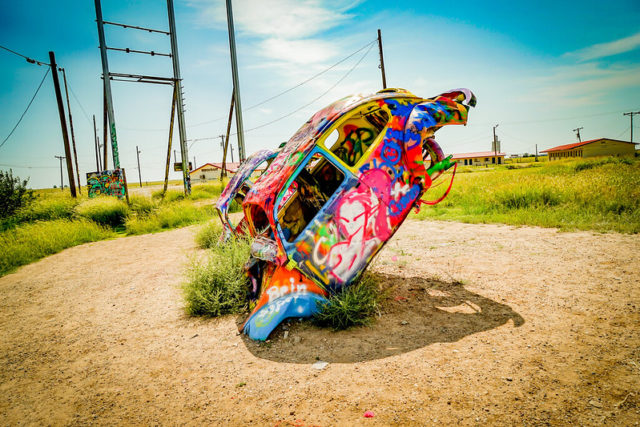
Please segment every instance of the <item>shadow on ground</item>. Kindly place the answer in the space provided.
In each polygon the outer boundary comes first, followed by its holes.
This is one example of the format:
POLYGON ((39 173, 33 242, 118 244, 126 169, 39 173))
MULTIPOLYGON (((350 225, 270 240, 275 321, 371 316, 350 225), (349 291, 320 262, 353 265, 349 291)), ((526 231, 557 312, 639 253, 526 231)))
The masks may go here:
POLYGON ((467 291, 461 282, 448 283, 428 278, 378 274, 383 287, 389 289, 389 298, 383 305, 382 314, 368 327, 362 327, 338 332, 317 327, 306 321, 292 320, 281 325, 271 334, 269 342, 259 343, 244 336, 243 340, 248 350, 257 357, 273 361, 295 363, 313 363, 318 360, 334 363, 348 363, 372 360, 400 354, 440 342, 454 342, 469 335, 499 327, 511 320, 516 328, 524 324, 524 319, 508 306, 467 291))

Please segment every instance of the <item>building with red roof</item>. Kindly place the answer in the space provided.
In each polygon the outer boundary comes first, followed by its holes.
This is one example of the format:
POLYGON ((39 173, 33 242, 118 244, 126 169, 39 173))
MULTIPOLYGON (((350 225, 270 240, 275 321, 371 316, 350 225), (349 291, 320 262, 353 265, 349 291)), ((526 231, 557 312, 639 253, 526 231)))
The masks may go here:
POLYGON ((605 138, 601 138, 570 144, 563 145, 540 151, 543 153, 548 153, 549 160, 556 160, 568 158, 584 158, 602 156, 631 156, 635 155, 635 144, 631 142, 605 138))
POLYGON ((452 160, 457 162, 460 165, 471 165, 478 166, 492 164, 503 164, 504 162, 505 153, 501 152, 488 151, 484 152, 479 152, 465 153, 453 154, 452 160))
MULTIPOLYGON (((203 182, 211 180, 220 179, 220 175, 222 170, 222 163, 206 163, 190 172, 191 182, 203 182)), ((235 162, 227 162, 226 165, 227 176, 232 177, 237 171, 241 163, 235 162)), ((266 166, 262 164, 254 173, 260 173, 265 170, 266 166)))
MULTIPOLYGON (((219 181, 222 168, 222 163, 206 163, 190 172, 191 182, 202 182, 210 180, 218 179, 219 181)), ((240 163, 234 162, 227 162, 226 165, 227 176, 232 176, 236 173, 240 163)))

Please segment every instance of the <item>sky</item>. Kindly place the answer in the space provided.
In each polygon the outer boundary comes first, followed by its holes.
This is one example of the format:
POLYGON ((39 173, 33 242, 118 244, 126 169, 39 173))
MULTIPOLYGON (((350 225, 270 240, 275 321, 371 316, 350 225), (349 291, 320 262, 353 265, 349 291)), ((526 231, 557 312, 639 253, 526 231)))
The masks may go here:
MULTIPOLYGON (((382 88, 376 30, 382 31, 387 86, 403 88, 425 98, 464 86, 476 93, 478 104, 470 112, 467 126, 446 126, 435 135, 446 154, 491 150, 494 125, 504 153, 529 153, 577 141, 574 129, 581 127, 582 140, 605 137, 624 140, 630 139, 630 119, 622 113, 640 109, 640 1, 539 1, 534 4, 509 1, 436 1, 233 0, 241 98, 247 155, 264 148, 274 148, 291 137, 314 112, 351 93, 374 93, 382 88)), ((55 2, 37 0, 26 2, 0 2, 0 45, 37 60, 48 63, 48 51, 54 51, 58 65, 66 69, 81 180, 86 185, 85 174, 96 170, 92 115, 96 116, 100 138, 102 134, 102 70, 93 0, 55 2)), ((225 4, 224 0, 174 0, 180 68, 183 80, 189 159, 197 165, 221 161, 220 135, 225 133, 232 86, 225 4)), ((18 127, 0 149, 0 170, 13 170, 13 174, 28 180, 31 188, 50 188, 61 183, 58 157, 65 153, 51 73, 42 81, 48 66, 27 63, 25 59, 0 48, 0 145, 11 132, 42 80, 41 88, 18 127)), ((138 181, 136 145, 139 149, 142 181, 162 180, 167 149, 171 96, 170 86, 113 81, 112 88, 120 158, 131 186, 138 181)), ((159 0, 102 0, 103 20, 164 30, 168 29, 166 2, 159 0)), ((170 58, 108 51, 110 72, 172 77, 170 58)), ((105 25, 107 46, 170 53, 169 36, 105 25)), ((634 117, 635 141, 640 140, 640 116, 634 117)), ((180 173, 171 171, 170 179, 181 179, 180 173)), ((173 147, 178 149, 177 121, 173 147)))

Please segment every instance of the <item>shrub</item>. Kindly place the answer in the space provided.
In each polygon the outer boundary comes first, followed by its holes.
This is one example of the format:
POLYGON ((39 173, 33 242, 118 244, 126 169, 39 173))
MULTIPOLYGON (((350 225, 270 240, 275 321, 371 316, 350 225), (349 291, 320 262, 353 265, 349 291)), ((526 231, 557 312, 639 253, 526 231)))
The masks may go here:
POLYGON ((0 276, 4 275, 18 267, 37 260, 51 254, 56 253, 66 248, 84 243, 101 240, 114 236, 112 232, 90 221, 84 220, 74 220, 59 219, 51 221, 19 225, 14 229, 0 233, 0 245, 3 249, 0 253, 0 276))
POLYGON ((99 224, 114 228, 123 225, 128 214, 129 210, 125 202, 121 201, 114 197, 99 197, 85 201, 76 206, 75 211, 78 216, 87 218, 99 224))
POLYGON ((230 241, 219 246, 213 246, 207 260, 203 262, 193 261, 187 273, 188 280, 183 287, 186 311, 190 315, 200 315, 213 317, 228 314, 239 314, 247 311, 248 305, 248 282, 244 272, 243 266, 249 256, 250 242, 246 239, 231 239, 230 241))
POLYGON ((366 271, 355 283, 330 296, 326 302, 318 302, 319 312, 314 316, 313 322, 320 326, 327 326, 337 330, 346 329, 355 326, 368 325, 371 321, 373 317, 378 311, 384 295, 379 286, 379 282, 376 276, 366 271))
POLYGON ((28 180, 21 181, 19 177, 13 177, 12 170, 8 170, 10 172, 0 171, 0 218, 6 218, 12 215, 15 211, 31 202, 34 198, 33 191, 26 188, 28 180))
POLYGON ((200 248, 211 248, 217 245, 221 235, 223 231, 222 226, 218 220, 214 219, 208 223, 200 229, 196 236, 196 242, 200 248))

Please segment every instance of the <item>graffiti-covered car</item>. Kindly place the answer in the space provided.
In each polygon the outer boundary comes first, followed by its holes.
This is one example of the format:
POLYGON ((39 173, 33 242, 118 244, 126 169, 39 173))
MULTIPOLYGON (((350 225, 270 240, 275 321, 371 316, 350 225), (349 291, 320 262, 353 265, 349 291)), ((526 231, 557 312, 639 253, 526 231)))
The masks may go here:
POLYGON ((323 302, 329 294, 351 284, 359 277, 375 255, 396 231, 437 177, 455 164, 443 153, 432 136, 440 127, 452 124, 466 124, 469 107, 476 105, 475 97, 468 89, 456 89, 431 98, 422 98, 402 89, 388 89, 369 96, 353 95, 337 101, 313 115, 282 148, 265 172, 252 186, 243 199, 242 206, 253 243, 247 269, 254 285, 255 306, 242 328, 252 339, 264 340, 281 321, 290 317, 309 317, 318 311, 318 302, 323 302))
POLYGON ((252 187, 254 181, 259 178, 261 168, 266 171, 266 167, 278 152, 266 149, 257 152, 248 157, 240 166, 233 177, 227 185, 216 203, 215 208, 223 225, 223 229, 222 240, 226 240, 235 235, 243 235, 247 229, 247 222, 244 216, 235 224, 229 216, 230 205, 235 201, 241 206, 246 195, 252 187))

